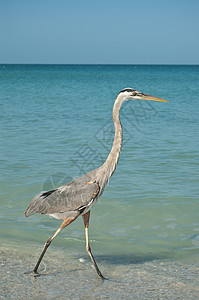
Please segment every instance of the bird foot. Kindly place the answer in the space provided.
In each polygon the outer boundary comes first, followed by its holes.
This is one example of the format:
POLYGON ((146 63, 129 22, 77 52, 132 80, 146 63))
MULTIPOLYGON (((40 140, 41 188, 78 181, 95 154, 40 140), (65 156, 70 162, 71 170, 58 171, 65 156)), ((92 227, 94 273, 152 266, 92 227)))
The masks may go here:
POLYGON ((42 275, 43 274, 38 273, 38 272, 33 270, 33 271, 24 272, 24 274, 33 274, 34 277, 38 277, 42 275))
POLYGON ((98 272, 97 273, 102 280, 108 280, 108 278, 104 277, 100 271, 98 272))

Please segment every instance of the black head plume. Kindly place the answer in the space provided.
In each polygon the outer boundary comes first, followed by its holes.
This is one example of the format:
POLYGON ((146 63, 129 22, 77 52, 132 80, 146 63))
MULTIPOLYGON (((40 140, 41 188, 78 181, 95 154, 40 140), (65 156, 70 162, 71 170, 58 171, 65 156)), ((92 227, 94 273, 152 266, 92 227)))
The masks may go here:
POLYGON ((121 89, 120 93, 127 92, 135 92, 137 90, 130 88, 126 88, 122 90, 121 89))

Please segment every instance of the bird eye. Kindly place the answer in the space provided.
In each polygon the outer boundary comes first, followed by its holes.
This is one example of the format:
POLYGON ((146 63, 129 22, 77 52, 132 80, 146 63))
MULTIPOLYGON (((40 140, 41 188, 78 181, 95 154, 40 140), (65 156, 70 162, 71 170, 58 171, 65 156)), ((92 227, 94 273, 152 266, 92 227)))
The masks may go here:
POLYGON ((133 93, 132 91, 132 96, 136 96, 137 94, 137 92, 135 90, 133 93))

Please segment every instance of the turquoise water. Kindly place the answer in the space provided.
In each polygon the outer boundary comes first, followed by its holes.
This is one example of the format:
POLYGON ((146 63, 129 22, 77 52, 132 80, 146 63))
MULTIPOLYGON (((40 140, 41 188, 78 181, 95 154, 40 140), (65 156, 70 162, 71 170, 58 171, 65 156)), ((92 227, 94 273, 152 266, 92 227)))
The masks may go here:
MULTIPOLYGON (((90 238, 94 253, 110 257, 132 257, 143 261, 149 258, 196 261, 199 257, 199 141, 198 135, 199 117, 199 66, 189 66, 73 65, 0 65, 1 82, 0 119, 1 125, 0 138, 1 181, 0 244, 8 248, 15 247, 19 252, 40 251, 47 238, 53 234, 61 222, 46 216, 36 215, 26 219, 23 213, 33 196, 43 190, 54 188, 99 166, 106 158, 113 141, 112 107, 118 92, 124 88, 129 87, 169 100, 165 103, 131 101, 124 104, 121 113, 121 120, 124 131, 124 142, 118 167, 106 188, 102 197, 92 210, 90 228, 90 238)), ((85 255, 84 229, 82 220, 78 219, 61 233, 53 242, 53 249, 64 249, 70 253, 85 255)))

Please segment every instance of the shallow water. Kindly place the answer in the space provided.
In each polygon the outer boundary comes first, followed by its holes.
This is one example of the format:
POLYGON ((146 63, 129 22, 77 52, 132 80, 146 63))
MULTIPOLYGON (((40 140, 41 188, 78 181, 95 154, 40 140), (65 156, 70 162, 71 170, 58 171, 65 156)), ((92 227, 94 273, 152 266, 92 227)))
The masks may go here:
POLYGON ((17 249, 13 251, 6 249, 1 249, 1 265, 0 263, 1 292, 0 299, 86 299, 171 299, 198 299, 199 287, 199 279, 198 274, 199 264, 185 261, 177 261, 169 259, 154 259, 149 258, 144 260, 132 256, 96 255, 96 259, 100 262, 100 268, 107 280, 101 280, 96 274, 89 259, 75 250, 66 252, 52 246, 42 263, 40 269, 40 276, 35 278, 33 274, 23 274, 31 269, 39 253, 37 249, 32 244, 32 253, 30 254, 28 249, 23 253, 17 249))
MULTIPOLYGON (((96 291, 95 298, 110 297, 111 290, 118 299, 131 292, 126 285, 133 285, 132 291, 138 293, 136 297, 146 299, 156 295, 152 292, 147 293, 144 287, 158 281, 155 270, 150 275, 150 269, 158 269, 161 275, 157 284, 159 293, 161 289, 166 296, 170 289, 167 276, 170 271, 175 278, 171 291, 181 287, 181 300, 183 295, 183 290, 189 283, 189 276, 198 272, 199 244, 199 187, 199 141, 198 136, 199 114, 199 66, 49 66, 7 65, 0 68, 1 84, 1 100, 0 104, 1 124, 1 184, 0 242, 3 253, 1 257, 6 263, 9 276, 5 275, 6 285, 13 281, 13 275, 20 273, 34 265, 45 242, 59 226, 61 222, 44 216, 35 215, 28 219, 24 217, 23 213, 32 197, 40 191, 54 188, 100 165, 106 158, 112 144, 113 136, 113 127, 111 115, 114 100, 121 89, 129 86, 144 92, 167 99, 169 103, 142 102, 137 101, 125 103, 121 112, 124 135, 123 149, 117 170, 105 190, 103 196, 92 210, 90 228, 91 246, 100 266, 115 281, 123 279, 123 283, 120 287, 116 282, 113 291, 108 283, 99 284, 86 253, 83 224, 80 218, 62 232, 53 243, 45 257, 43 264, 56 282, 64 275, 72 291, 70 297, 75 299, 75 279, 82 280, 84 267, 87 275, 77 293, 79 298, 82 287, 87 281, 92 280, 101 287, 91 287, 83 296, 96 291), (78 260, 83 256, 85 264, 78 260), (32 256, 32 260, 27 256, 30 252, 32 256), (24 267, 20 264, 24 258, 24 267), (128 281, 124 282, 124 273, 128 281), (181 275, 185 278, 182 284, 181 275), (68 258, 65 262, 65 252, 68 258)), ((50 297, 62 297, 56 286, 51 295, 47 293, 45 287, 39 296, 50 297)), ((191 289, 197 289, 196 285, 191 285, 189 289, 191 299, 191 289)), ((26 283, 32 279, 22 278, 26 283)), ((43 276, 46 285, 48 276, 43 276)), ((16 278, 15 285, 19 284, 16 278)))

